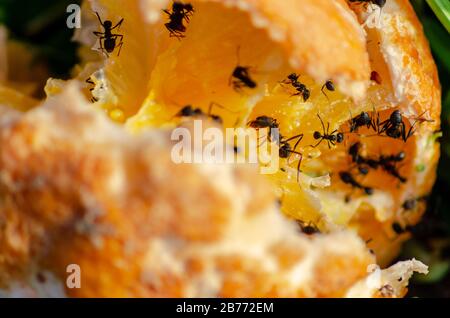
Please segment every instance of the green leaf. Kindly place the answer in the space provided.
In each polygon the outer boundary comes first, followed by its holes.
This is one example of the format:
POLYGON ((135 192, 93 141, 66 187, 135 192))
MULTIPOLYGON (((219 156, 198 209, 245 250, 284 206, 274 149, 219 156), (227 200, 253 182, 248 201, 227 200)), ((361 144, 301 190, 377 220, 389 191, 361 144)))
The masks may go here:
POLYGON ((448 0, 426 0, 429 5, 432 9, 438 18, 450 34, 450 1, 448 0))
POLYGON ((450 73, 450 36, 441 25, 435 20, 427 17, 422 20, 425 30, 426 36, 427 36, 431 46, 434 54, 437 59, 441 62, 446 74, 450 73))

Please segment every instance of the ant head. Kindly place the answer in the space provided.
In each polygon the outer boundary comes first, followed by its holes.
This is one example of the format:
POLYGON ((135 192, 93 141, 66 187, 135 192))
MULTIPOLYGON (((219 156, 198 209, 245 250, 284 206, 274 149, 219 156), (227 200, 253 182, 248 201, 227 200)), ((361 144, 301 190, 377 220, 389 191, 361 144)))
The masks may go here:
POLYGON ((223 124, 223 121, 221 117, 217 115, 211 115, 211 117, 210 115, 211 119, 219 124, 223 124))
POLYGON ((108 29, 112 27, 112 22, 110 20, 106 20, 105 22, 104 20, 104 26, 107 30, 108 29))
POLYGON ((342 143, 344 139, 344 134, 342 133, 338 133, 336 136, 336 142, 338 143, 342 143))
POLYGON ((321 138, 322 136, 320 132, 316 131, 315 131, 313 135, 314 139, 316 139, 316 140, 321 138))
POLYGON ((302 232, 307 235, 310 235, 321 232, 313 225, 307 225, 302 227, 302 232))
POLYGON ((186 105, 180 110, 178 114, 182 117, 186 117, 193 116, 196 112, 191 105, 186 105))
POLYGON ((184 9, 188 11, 193 11, 194 9, 192 5, 193 4, 187 3, 189 4, 184 4, 184 9))
POLYGON ((335 90, 334 83, 330 80, 328 80, 325 84, 327 89, 330 91, 334 91, 335 90))
POLYGON ((339 171, 339 175, 341 179, 344 183, 348 183, 351 179, 352 181, 352 177, 350 173, 345 171, 341 171, 340 173, 339 171))
POLYGON ((386 0, 374 0, 375 4, 381 8, 383 8, 386 3, 386 0))
POLYGON ((182 3, 177 1, 174 1, 172 7, 173 11, 180 11, 184 9, 185 7, 186 6, 182 3))
POLYGON ((279 149, 279 157, 282 158, 288 158, 291 150, 289 143, 284 143, 279 149))
POLYGON ((292 74, 289 74, 287 78, 292 81, 296 81, 299 77, 300 76, 295 73, 290 73, 292 74))
POLYGON ((415 207, 416 203, 416 200, 414 199, 408 199, 410 200, 406 200, 403 204, 402 207, 406 210, 411 210, 415 207))
POLYGON ((397 156, 398 160, 402 160, 405 159, 406 155, 405 152, 401 151, 403 152, 400 152, 397 156))

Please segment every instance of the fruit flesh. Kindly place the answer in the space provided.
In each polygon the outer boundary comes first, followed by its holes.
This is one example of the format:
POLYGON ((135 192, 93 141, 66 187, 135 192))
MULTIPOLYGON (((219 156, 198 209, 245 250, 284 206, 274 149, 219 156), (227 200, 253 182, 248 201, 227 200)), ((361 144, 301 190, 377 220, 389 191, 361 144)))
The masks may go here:
POLYGON ((289 165, 282 159, 280 171, 270 177, 278 188, 283 211, 286 215, 304 222, 317 224, 323 232, 344 226, 355 228, 383 260, 391 258, 404 236, 397 237, 390 227, 401 208, 405 185, 381 170, 372 171, 366 176, 354 176, 360 183, 374 188, 376 194, 369 196, 339 180, 339 172, 348 170, 354 167, 347 152, 351 144, 359 140, 364 144, 364 151, 368 156, 393 155, 404 150, 406 158, 399 170, 402 175, 409 176, 414 166, 411 158, 416 150, 414 136, 406 142, 374 136, 374 130, 362 129, 356 134, 349 134, 348 120, 364 111, 380 111, 381 121, 386 119, 396 106, 389 71, 378 48, 375 34, 367 45, 371 57, 372 69, 377 71, 382 79, 382 84, 371 82, 366 99, 357 103, 339 92, 339 86, 334 93, 322 88, 324 83, 317 83, 309 76, 291 67, 283 51, 263 29, 256 28, 247 13, 234 8, 227 8, 220 4, 191 1, 196 11, 189 21, 184 38, 171 37, 164 24, 168 22, 168 16, 162 13, 159 21, 154 24, 145 24, 137 6, 133 1, 125 12, 120 6, 105 1, 108 10, 97 7, 103 18, 118 21, 121 17, 126 18, 120 32, 124 37, 124 46, 119 57, 114 52, 105 63, 105 74, 118 101, 113 102, 100 99, 96 104, 105 109, 110 116, 120 108, 126 127, 136 134, 148 128, 174 126, 179 121, 174 117, 185 104, 200 107, 206 114, 212 102, 221 106, 212 108, 212 114, 221 116, 225 127, 244 127, 248 121, 263 115, 277 118, 282 136, 289 137, 301 134, 305 135, 296 150, 303 154, 301 180, 331 177, 331 186, 319 187, 296 180, 298 157, 292 157, 289 165), (336 129, 345 133, 345 142, 329 149, 325 140, 316 148, 310 147, 318 142, 313 137, 315 130, 323 133, 319 113, 326 127, 330 122, 330 132, 336 129), (236 91, 230 84, 230 76, 237 65, 249 67, 250 76, 259 85, 254 89, 246 88, 236 91), (300 75, 299 80, 311 90, 311 96, 306 102, 299 96, 292 96, 295 91, 291 85, 281 83, 293 71, 300 75))

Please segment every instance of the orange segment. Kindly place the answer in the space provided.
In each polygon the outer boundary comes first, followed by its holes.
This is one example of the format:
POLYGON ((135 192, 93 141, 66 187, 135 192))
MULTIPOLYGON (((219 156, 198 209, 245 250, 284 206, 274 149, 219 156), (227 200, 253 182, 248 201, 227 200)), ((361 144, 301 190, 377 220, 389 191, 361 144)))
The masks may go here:
MULTIPOLYGON (((434 130, 435 124, 425 123, 417 126, 417 133, 405 143, 401 140, 377 136, 373 129, 360 129, 358 133, 349 133, 348 121, 364 111, 374 115, 380 113, 380 121, 385 121, 396 108, 409 117, 404 119, 406 131, 420 113, 414 113, 406 102, 399 102, 392 79, 392 66, 387 63, 380 47, 380 36, 377 31, 368 30, 366 40, 360 26, 343 1, 305 1, 303 5, 309 9, 303 17, 294 17, 287 11, 278 12, 271 1, 243 1, 241 6, 236 5, 224 6, 220 1, 191 1, 195 11, 189 21, 184 21, 186 31, 183 38, 171 37, 165 25, 170 19, 163 9, 171 10, 171 1, 128 1, 125 10, 124 5, 104 0, 91 0, 91 10, 98 11, 103 20, 109 19, 115 24, 123 17, 125 22, 117 33, 124 34, 124 45, 119 57, 115 50, 100 68, 103 72, 108 89, 95 105, 102 108, 116 121, 123 122, 130 131, 137 133, 147 128, 173 126, 178 122, 174 117, 186 104, 201 108, 206 114, 212 102, 219 106, 212 108, 212 114, 221 116, 225 127, 243 127, 250 120, 263 115, 277 118, 282 136, 287 137, 303 134, 303 139, 295 150, 302 154, 301 175, 297 183, 298 156, 292 156, 289 161, 282 159, 279 173, 269 176, 279 191, 283 212, 293 218, 318 225, 322 231, 332 231, 341 227, 351 227, 366 240, 371 240, 370 246, 380 258, 381 262, 390 260, 405 237, 392 234, 392 223, 397 222, 403 225, 416 224, 425 207, 420 206, 412 211, 404 211, 402 204, 408 199, 426 195, 433 181, 425 185, 416 167, 425 161, 419 154, 429 152, 427 175, 432 172, 438 153, 436 143, 426 141, 434 130), (349 147, 357 141, 362 142, 364 155, 373 158, 405 152, 407 158, 397 166, 398 172, 408 180, 404 184, 383 169, 371 169, 367 175, 359 175, 348 153, 349 147), (291 29, 293 25, 309 22, 304 20, 318 8, 326 8, 330 17, 322 35, 315 27, 310 35, 291 29), (247 67, 251 78, 257 83, 257 87, 234 90, 229 78, 237 66, 247 67), (329 133, 337 130, 345 134, 344 142, 330 148, 325 140, 317 147, 311 147, 319 142, 314 137, 315 132, 323 133, 329 124, 329 133), (299 73, 299 80, 312 92, 306 102, 299 96, 291 96, 296 92, 292 85, 282 83, 291 72, 299 73), (350 171, 358 183, 375 191, 372 196, 340 179, 339 172, 350 171), (321 90, 326 79, 325 74, 334 80, 336 91, 321 90), (371 70, 376 72, 378 83, 367 81, 371 70)), ((98 21, 94 23, 91 16, 91 27, 96 31, 102 31, 98 21)), ((288 6, 297 6, 296 1, 289 1, 288 6)), ((94 16, 87 6, 86 13, 94 16)))

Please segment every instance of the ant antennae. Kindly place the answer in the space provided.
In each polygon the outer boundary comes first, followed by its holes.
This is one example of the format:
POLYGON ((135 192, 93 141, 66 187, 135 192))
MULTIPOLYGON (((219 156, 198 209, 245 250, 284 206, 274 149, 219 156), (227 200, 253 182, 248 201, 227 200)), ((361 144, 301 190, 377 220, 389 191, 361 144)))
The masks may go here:
POLYGON ((95 14, 97 15, 98 19, 99 20, 101 25, 105 24, 103 23, 100 16, 98 12, 96 10, 95 14))
POLYGON ((235 114, 236 114, 240 113, 237 111, 233 111, 220 104, 216 102, 211 102, 208 107, 208 115, 211 115, 212 109, 214 106, 227 111, 228 112, 235 114))
POLYGON ((237 64, 240 65, 240 50, 241 46, 239 45, 238 45, 236 50, 236 54, 237 64))

